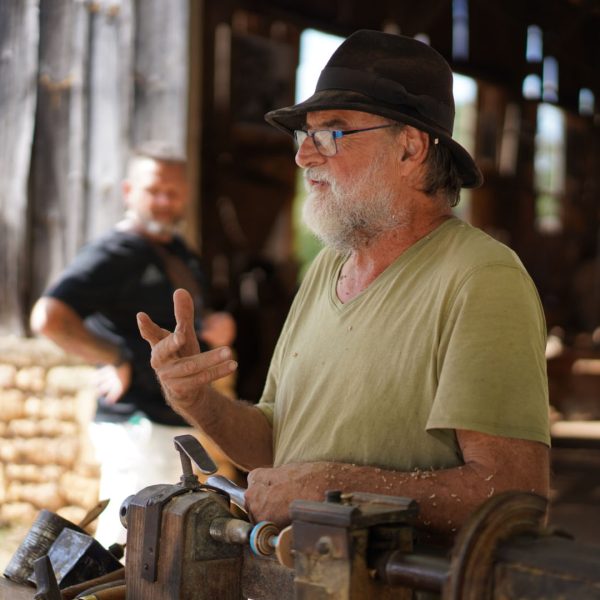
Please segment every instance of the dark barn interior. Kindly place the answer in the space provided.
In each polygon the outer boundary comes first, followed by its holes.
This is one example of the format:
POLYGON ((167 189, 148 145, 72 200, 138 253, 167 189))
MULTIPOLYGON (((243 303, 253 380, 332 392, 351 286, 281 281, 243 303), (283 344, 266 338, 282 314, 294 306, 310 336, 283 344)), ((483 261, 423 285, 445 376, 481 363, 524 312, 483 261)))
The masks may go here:
MULTIPOLYGON (((468 2, 468 54, 453 53, 453 34, 461 20, 460 3, 440 0, 426 2, 286 1, 249 1, 208 3, 200 19, 203 59, 201 176, 202 250, 212 262, 215 281, 225 284, 224 271, 236 287, 242 278, 259 276, 269 300, 248 323, 273 324, 285 302, 294 266, 288 259, 290 243, 289 214, 295 183, 290 140, 271 130, 261 119, 266 110, 292 103, 301 32, 308 27, 344 37, 359 28, 383 29, 413 36, 424 32, 457 72, 477 80, 474 152, 486 178, 485 186, 472 192, 467 219, 516 249, 536 283, 544 306, 550 338, 548 361, 554 426, 554 523, 590 540, 600 541, 600 530, 593 526, 600 502, 600 431, 595 424, 600 418, 599 339, 600 296, 599 177, 600 137, 598 108, 587 113, 580 103, 582 87, 600 93, 600 3, 592 1, 516 2, 468 2), (539 213, 540 188, 535 176, 535 159, 538 106, 546 97, 564 112, 564 183, 556 198, 556 225, 545 228, 539 213), (557 90, 544 80, 544 61, 527 59, 527 34, 532 24, 543 31, 543 55, 556 58, 560 71, 557 90), (523 82, 530 74, 539 76, 544 90, 539 98, 524 98, 523 82), (264 250, 277 235, 279 253, 265 278, 264 250), (222 53, 229 57, 230 88, 223 88, 222 53)), ((254 347, 247 354, 258 357, 254 347)))
MULTIPOLYGON (((296 288, 300 269, 294 211, 297 183, 292 141, 265 123, 264 112, 294 103, 302 34, 309 29, 344 37, 361 27, 423 37, 448 60, 455 72, 476 81, 470 129, 472 151, 485 176, 484 186, 471 192, 460 207, 460 216, 514 248, 535 282, 543 305, 549 334, 547 355, 553 428, 551 524, 584 541, 600 545, 600 144, 600 0, 197 0, 75 3, 64 1, 40 4, 40 24, 32 47, 22 47, 14 72, 0 62, 0 105, 10 117, 2 121, 5 143, 0 149, 0 180, 8 182, 0 196, 0 266, 4 281, 0 294, 0 334, 28 335, 27 315, 35 299, 87 239, 91 239, 120 213, 119 183, 128 151, 145 138, 163 135, 183 145, 191 162, 194 199, 186 234, 202 253, 218 305, 232 310, 238 322, 239 397, 259 398, 274 343, 296 288), (540 116, 547 106, 560 116, 560 135, 545 144, 540 132, 540 116), (57 40, 60 32, 81 31, 78 47, 68 56, 57 40), (3 76, 16 85, 18 100, 11 103, 3 97, 3 76), (34 79, 37 83, 37 102, 28 100, 34 79), (186 68, 171 69, 176 57, 183 57, 186 68)), ((28 5, 17 0, 0 7, 0 40, 11 31, 18 47, 29 33, 28 5)))

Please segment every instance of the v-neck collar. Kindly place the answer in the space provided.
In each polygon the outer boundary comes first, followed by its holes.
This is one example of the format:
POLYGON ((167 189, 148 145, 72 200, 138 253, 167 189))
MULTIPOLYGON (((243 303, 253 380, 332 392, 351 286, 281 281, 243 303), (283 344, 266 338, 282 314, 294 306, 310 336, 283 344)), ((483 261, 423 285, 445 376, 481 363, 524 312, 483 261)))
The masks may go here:
POLYGON ((399 269, 401 269, 430 241, 436 237, 452 223, 454 224, 461 223, 459 219, 453 217, 448 219, 408 248, 395 259, 363 290, 347 302, 342 302, 337 295, 337 284, 343 267, 350 255, 338 256, 334 262, 330 277, 329 290, 329 298, 330 302, 337 311, 343 311, 358 303, 366 296, 372 293, 391 278, 395 277, 399 269))

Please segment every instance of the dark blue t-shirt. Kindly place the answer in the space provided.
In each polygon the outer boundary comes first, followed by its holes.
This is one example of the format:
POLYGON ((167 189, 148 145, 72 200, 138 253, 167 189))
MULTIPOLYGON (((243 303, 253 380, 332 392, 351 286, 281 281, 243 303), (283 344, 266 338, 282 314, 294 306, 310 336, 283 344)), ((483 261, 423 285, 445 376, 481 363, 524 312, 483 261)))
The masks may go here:
MULTIPOLYGON (((186 425, 185 421, 166 404, 155 374, 150 365, 150 346, 141 338, 136 321, 136 314, 141 311, 147 313, 159 326, 171 331, 175 326, 172 297, 175 287, 168 278, 162 260, 150 241, 134 232, 113 231, 103 237, 86 245, 56 283, 48 289, 45 295, 60 299, 74 309, 85 321, 87 327, 98 335, 116 344, 125 346, 132 353, 132 384, 117 404, 107 404, 101 397, 98 401, 96 421, 126 421, 138 410, 154 422, 170 425, 186 425)), ((179 258, 187 265, 199 287, 204 290, 204 280, 199 258, 189 250, 180 238, 175 238, 170 243, 162 245, 163 249, 179 258)), ((196 310, 196 330, 200 332, 200 313, 196 310)), ((202 306, 202 299, 196 299, 196 306, 202 306)))

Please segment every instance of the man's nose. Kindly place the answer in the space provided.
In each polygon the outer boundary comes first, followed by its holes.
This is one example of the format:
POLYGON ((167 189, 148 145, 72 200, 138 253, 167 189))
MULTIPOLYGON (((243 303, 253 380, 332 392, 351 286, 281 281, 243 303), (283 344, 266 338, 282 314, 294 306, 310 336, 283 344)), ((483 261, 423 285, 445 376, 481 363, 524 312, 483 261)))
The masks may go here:
POLYGON ((295 161, 298 166, 302 168, 307 168, 313 166, 321 165, 325 163, 326 157, 322 156, 317 150, 313 139, 309 136, 307 136, 299 147, 296 153, 295 161))

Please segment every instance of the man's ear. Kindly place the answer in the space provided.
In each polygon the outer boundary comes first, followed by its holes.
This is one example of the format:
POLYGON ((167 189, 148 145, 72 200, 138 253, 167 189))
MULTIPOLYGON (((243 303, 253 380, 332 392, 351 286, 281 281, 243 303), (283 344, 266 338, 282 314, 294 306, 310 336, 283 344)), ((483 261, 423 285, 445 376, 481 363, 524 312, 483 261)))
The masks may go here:
POLYGON ((406 141, 403 153, 401 159, 403 162, 407 160, 413 160, 418 163, 424 162, 426 158, 429 146, 429 135, 426 133, 410 126, 406 126, 403 131, 406 141))
POLYGON ((124 202, 126 206, 129 206, 130 200, 130 195, 132 187, 131 182, 127 179, 126 179, 122 181, 121 186, 122 195, 124 202))
POLYGON ((414 155, 415 151, 413 146, 411 145, 406 145, 404 149, 403 156, 402 154, 401 160, 404 161, 408 159, 412 156, 414 155))

